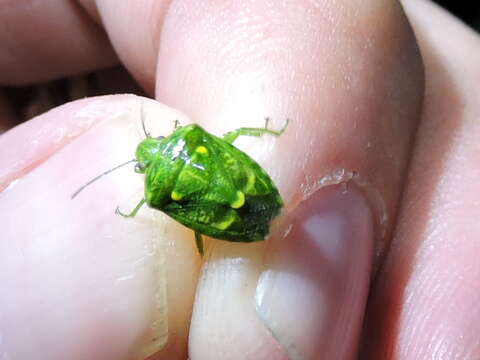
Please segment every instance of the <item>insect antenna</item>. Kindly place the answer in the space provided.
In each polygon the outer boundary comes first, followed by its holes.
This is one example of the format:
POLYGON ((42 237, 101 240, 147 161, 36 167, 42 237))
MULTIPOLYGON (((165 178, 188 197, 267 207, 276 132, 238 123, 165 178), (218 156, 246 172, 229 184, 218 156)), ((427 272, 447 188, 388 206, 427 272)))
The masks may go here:
POLYGON ((76 191, 72 194, 71 199, 73 199, 84 189, 88 186, 102 177, 112 172, 117 169, 126 165, 132 162, 136 162, 137 161, 136 159, 132 159, 113 168, 106 171, 92 179, 82 186, 76 191))
POLYGON ((146 138, 150 138, 151 137, 150 133, 147 132, 146 129, 145 125, 144 116, 143 103, 142 103, 140 111, 141 111, 141 118, 142 126, 144 133, 146 137, 146 138))

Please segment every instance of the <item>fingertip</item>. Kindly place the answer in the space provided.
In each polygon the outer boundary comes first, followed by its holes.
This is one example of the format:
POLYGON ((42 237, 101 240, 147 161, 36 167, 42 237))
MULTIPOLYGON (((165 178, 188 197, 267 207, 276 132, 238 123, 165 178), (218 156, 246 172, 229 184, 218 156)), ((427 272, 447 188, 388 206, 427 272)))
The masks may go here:
POLYGON ((26 359, 39 354, 49 359, 124 359, 132 357, 143 358, 159 351, 171 358, 180 358, 185 353, 189 314, 199 264, 191 234, 156 211, 144 208, 135 219, 127 220, 114 214, 115 205, 129 208, 142 197, 142 179, 129 168, 124 168, 97 182, 72 200, 70 195, 88 179, 132 156, 136 145, 142 138, 140 115, 141 106, 153 132, 171 130, 174 119, 186 120, 177 112, 153 101, 139 97, 122 95, 81 100, 53 110, 4 134, 0 141, 10 146, 10 158, 2 154, 1 160, 5 165, 3 179, 15 179, 0 195, 2 238, 0 242, 0 281, 4 287, 0 316, 8 325, 2 335, 2 348, 11 358, 26 359), (182 301, 178 299, 181 288, 182 301))

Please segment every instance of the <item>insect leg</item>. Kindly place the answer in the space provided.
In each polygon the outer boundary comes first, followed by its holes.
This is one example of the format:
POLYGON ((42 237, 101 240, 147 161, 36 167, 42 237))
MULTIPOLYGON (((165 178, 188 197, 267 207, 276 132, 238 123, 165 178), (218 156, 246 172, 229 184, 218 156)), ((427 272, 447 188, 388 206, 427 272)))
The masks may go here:
POLYGON ((268 134, 275 136, 280 136, 285 130, 288 124, 289 120, 287 119, 285 124, 282 129, 277 131, 268 129, 267 127, 269 119, 270 118, 266 118, 266 124, 265 128, 249 128, 243 127, 227 133, 223 136, 223 140, 231 144, 240 136, 254 136, 259 137, 268 134))
POLYGON ((134 217, 142 206, 144 205, 146 201, 144 197, 129 214, 125 214, 120 211, 118 206, 117 209, 116 207, 115 213, 124 217, 134 217))
POLYGON ((201 234, 195 231, 195 239, 197 248, 201 256, 205 255, 204 254, 204 246, 203 239, 201 234))

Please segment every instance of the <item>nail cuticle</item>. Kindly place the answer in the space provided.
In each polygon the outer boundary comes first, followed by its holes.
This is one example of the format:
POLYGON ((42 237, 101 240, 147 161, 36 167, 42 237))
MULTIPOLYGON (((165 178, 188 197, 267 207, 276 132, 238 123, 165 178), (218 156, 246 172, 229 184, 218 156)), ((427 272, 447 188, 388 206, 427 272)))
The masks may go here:
POLYGON ((299 206, 320 191, 331 186, 340 185, 345 186, 345 192, 352 186, 364 197, 372 213, 374 222, 375 242, 375 253, 374 264, 378 263, 384 252, 386 247, 387 232, 390 224, 389 223, 390 218, 385 201, 379 189, 363 175, 355 170, 342 168, 338 170, 332 171, 321 177, 314 180, 307 177, 306 181, 300 186, 300 192, 294 195, 282 212, 284 216, 275 224, 275 228, 288 229, 290 226, 289 221, 291 221, 289 214, 294 213, 299 206))

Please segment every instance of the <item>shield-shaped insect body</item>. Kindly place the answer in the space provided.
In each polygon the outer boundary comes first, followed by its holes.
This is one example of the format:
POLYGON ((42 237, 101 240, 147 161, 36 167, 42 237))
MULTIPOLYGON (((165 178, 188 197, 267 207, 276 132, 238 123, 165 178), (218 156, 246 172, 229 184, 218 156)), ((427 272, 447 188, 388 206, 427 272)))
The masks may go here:
POLYGON ((176 128, 174 132, 166 137, 153 138, 149 136, 137 146, 135 171, 145 174, 145 196, 130 214, 126 215, 117 210, 120 215, 133 217, 145 202, 149 207, 162 211, 177 221, 194 230, 199 251, 203 253, 202 234, 219 239, 238 242, 249 242, 263 240, 269 232, 270 221, 279 214, 283 202, 275 185, 269 176, 256 161, 231 144, 239 136, 260 136, 267 134, 278 136, 285 130, 275 131, 264 128, 241 128, 228 133, 222 138, 212 135, 196 124, 176 128))

